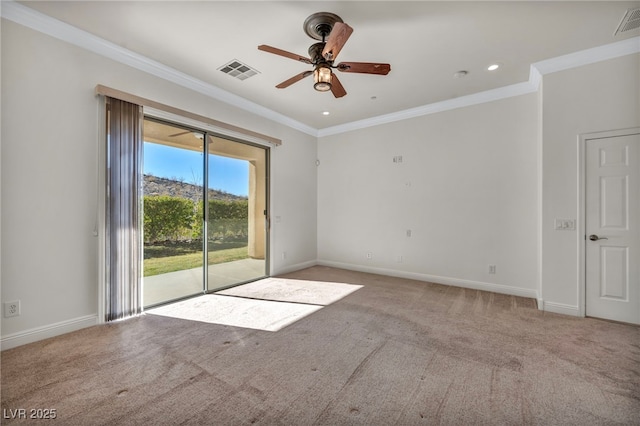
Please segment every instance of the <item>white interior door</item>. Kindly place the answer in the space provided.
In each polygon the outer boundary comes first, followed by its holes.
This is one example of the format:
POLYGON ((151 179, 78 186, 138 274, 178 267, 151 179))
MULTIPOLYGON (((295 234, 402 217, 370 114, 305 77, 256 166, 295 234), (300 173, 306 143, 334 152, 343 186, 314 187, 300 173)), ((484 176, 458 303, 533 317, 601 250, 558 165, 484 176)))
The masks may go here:
POLYGON ((631 323, 640 324, 640 134, 634 134, 596 139, 586 140, 586 308, 586 315, 596 317, 631 323))

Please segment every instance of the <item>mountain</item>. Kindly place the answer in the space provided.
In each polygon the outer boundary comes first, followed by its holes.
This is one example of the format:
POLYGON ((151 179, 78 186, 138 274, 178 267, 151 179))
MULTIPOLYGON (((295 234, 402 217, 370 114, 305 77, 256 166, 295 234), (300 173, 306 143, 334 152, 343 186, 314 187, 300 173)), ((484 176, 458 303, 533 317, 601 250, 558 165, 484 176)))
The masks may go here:
MULTIPOLYGON (((143 191, 144 195, 164 195, 187 198, 193 201, 198 201, 202 199, 202 189, 200 186, 180 181, 145 174, 143 181, 143 191)), ((209 199, 215 199, 229 201, 246 200, 247 197, 228 193, 217 189, 209 189, 209 199)))

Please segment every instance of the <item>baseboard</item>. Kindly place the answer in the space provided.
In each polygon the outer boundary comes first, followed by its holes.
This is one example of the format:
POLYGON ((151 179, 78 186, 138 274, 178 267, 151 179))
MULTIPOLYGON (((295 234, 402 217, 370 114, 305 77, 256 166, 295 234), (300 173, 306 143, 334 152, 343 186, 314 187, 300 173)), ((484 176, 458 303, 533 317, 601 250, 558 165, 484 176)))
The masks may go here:
POLYGON ((0 340, 0 350, 10 349, 15 347, 71 332, 98 324, 98 319, 97 315, 87 315, 89 316, 80 317, 40 327, 38 327, 4 336, 0 340))
POLYGON ((318 265, 318 263, 315 259, 311 261, 303 262, 276 269, 272 273, 271 275, 279 275, 297 271, 303 269, 311 267, 318 265))
POLYGON ((542 309, 547 312, 549 312, 567 315, 579 317, 580 315, 579 307, 577 306, 570 305, 552 302, 545 301, 541 301, 542 309))
POLYGON ((349 264, 325 260, 318 260, 317 265, 333 267, 337 268, 397 277, 440 284, 504 294, 536 299, 538 299, 538 295, 536 290, 528 289, 524 289, 497 284, 447 277, 389 269, 372 267, 354 264, 349 264))

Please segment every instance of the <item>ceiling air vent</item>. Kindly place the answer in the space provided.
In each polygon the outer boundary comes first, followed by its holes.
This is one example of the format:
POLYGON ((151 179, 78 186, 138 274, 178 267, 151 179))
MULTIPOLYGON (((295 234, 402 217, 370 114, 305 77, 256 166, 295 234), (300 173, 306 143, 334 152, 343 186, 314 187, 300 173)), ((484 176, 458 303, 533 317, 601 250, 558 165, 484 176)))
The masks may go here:
POLYGON ((640 28, 640 8, 636 8, 634 9, 629 9, 626 13, 619 25, 614 35, 614 36, 624 32, 640 28))
POLYGON ((259 73, 258 71, 245 64, 235 59, 222 66, 218 69, 223 72, 240 80, 244 80, 259 73))

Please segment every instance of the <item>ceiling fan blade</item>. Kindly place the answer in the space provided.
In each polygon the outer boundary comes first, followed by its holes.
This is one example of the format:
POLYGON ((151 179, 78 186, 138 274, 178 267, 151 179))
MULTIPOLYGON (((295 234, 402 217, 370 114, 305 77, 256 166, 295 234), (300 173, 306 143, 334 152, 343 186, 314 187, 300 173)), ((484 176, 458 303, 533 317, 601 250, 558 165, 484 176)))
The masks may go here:
POLYGON ((333 26, 325 45, 322 54, 326 60, 331 61, 335 60, 341 50, 354 30, 344 22, 336 22, 333 26))
POLYGON ((185 132, 174 133, 176 134, 169 135, 169 137, 175 137, 190 133, 193 133, 190 131, 183 131, 185 132))
POLYGON ((335 67, 340 71, 344 72, 359 73, 373 74, 386 75, 390 72, 390 64, 373 63, 357 62, 341 62, 335 67))
POLYGON ((289 52, 271 46, 265 45, 257 46, 259 50, 278 55, 299 61, 308 64, 312 64, 311 59, 289 52))
POLYGON ((276 88, 282 89, 287 87, 301 80, 306 77, 314 73, 311 71, 305 71, 301 73, 300 73, 277 85, 276 88))
POLYGON ((348 93, 346 91, 340 82, 335 73, 332 73, 331 86, 331 91, 336 98, 339 98, 344 96, 348 93))

